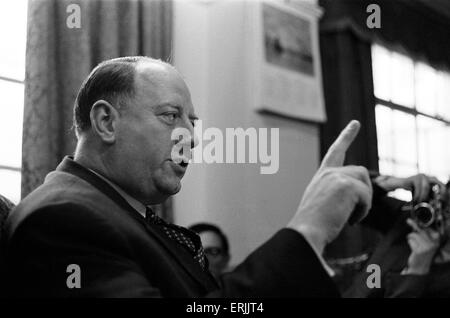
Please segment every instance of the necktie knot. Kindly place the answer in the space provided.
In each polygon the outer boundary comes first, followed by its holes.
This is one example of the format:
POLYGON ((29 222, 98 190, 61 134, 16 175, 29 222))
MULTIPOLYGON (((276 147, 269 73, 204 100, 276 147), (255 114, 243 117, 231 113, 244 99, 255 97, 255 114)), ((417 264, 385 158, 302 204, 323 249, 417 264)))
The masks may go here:
POLYGON ((145 220, 146 218, 147 222, 155 224, 162 224, 166 222, 156 214, 151 208, 147 206, 146 209, 145 216, 145 220))

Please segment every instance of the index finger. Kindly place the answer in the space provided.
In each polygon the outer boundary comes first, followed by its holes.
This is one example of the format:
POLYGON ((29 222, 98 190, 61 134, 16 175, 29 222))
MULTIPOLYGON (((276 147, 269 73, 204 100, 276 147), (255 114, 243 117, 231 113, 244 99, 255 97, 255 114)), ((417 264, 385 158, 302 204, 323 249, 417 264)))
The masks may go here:
POLYGON ((349 147, 353 141, 356 137, 360 129, 360 123, 356 120, 352 120, 341 132, 340 134, 328 150, 321 164, 321 168, 330 167, 338 167, 343 165, 345 158, 346 152, 349 147))

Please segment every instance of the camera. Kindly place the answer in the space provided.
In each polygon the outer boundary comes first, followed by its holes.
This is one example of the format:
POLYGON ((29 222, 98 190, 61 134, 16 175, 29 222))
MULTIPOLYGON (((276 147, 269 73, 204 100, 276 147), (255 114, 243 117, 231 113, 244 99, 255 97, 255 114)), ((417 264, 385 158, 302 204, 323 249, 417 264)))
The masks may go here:
POLYGON ((425 202, 421 202, 413 206, 412 207, 410 213, 412 219, 422 228, 433 228, 439 232, 439 233, 444 234, 445 230, 445 220, 449 217, 448 204, 444 201, 446 201, 446 195, 444 191, 438 185, 434 185, 431 189, 430 193, 429 200, 425 202))

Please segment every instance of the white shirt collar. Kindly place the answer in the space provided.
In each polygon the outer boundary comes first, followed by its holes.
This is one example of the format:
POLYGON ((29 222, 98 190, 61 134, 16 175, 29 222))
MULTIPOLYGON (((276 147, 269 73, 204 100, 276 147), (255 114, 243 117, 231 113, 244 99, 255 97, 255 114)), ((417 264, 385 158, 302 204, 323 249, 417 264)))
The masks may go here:
POLYGON ((98 173, 91 169, 88 169, 106 182, 118 192, 129 204, 145 218, 146 214, 146 206, 139 201, 128 194, 118 186, 117 185, 98 173))

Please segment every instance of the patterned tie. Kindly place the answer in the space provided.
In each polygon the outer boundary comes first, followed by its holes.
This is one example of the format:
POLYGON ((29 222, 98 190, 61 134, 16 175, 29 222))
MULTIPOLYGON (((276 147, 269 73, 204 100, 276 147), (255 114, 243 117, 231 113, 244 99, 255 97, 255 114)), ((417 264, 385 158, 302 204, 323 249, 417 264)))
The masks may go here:
POLYGON ((193 257, 199 264, 203 270, 207 270, 207 264, 206 259, 202 245, 200 240, 198 236, 193 232, 185 228, 172 224, 167 223, 154 212, 150 207, 146 207, 146 221, 151 224, 154 224, 160 227, 168 237, 184 247, 193 257))

